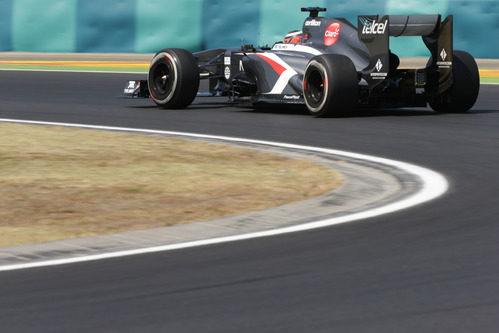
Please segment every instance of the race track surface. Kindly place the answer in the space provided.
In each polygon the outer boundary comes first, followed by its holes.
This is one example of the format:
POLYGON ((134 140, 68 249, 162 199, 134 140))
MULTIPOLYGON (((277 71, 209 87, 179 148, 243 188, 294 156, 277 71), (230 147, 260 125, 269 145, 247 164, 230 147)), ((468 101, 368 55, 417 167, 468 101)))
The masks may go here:
POLYGON ((127 79, 142 78, 142 75, 75 73, 25 72, 0 72, 0 118, 10 118, 170 130, 260 139, 347 150, 405 161, 427 167, 444 174, 451 183, 449 192, 435 201, 397 213, 344 225, 306 232, 170 252, 143 255, 101 261, 0 273, 0 327, 10 332, 101 332, 333 332, 444 332, 497 331, 499 327, 499 200, 499 86, 482 85, 478 102, 470 114, 437 114, 427 109, 383 110, 364 112, 351 117, 338 119, 314 119, 299 110, 254 111, 224 104, 220 99, 198 99, 188 110, 160 111, 148 100, 117 99, 127 79))

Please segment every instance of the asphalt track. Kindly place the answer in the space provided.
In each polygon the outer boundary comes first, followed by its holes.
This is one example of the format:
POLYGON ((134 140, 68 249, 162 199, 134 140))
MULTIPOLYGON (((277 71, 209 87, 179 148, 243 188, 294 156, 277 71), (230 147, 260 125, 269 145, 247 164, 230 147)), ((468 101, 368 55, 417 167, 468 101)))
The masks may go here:
POLYGON ((354 223, 300 233, 189 249, 69 265, 5 272, 0 273, 0 328, 10 332, 42 331, 59 332, 117 331, 218 332, 310 332, 345 332, 497 331, 499 327, 499 210, 497 197, 499 186, 499 86, 482 85, 478 102, 470 114, 436 114, 427 109, 383 110, 365 112, 343 119, 314 119, 299 110, 253 111, 224 104, 221 100, 199 99, 188 110, 170 111, 159 110, 148 100, 117 99, 125 81, 141 75, 80 73, 20 72, 0 72, 0 117, 180 131, 250 138, 340 149, 400 160, 424 166, 445 174, 451 185, 449 192, 440 199, 400 212, 354 223))

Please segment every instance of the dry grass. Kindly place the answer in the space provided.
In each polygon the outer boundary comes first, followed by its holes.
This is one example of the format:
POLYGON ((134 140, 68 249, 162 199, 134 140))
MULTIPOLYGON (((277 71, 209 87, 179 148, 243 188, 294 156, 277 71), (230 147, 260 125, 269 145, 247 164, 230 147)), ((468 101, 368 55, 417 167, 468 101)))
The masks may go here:
POLYGON ((0 124, 0 246, 4 246, 164 226, 208 219, 267 208, 320 195, 339 185, 341 178, 335 171, 308 161, 291 159, 229 146, 157 136, 150 136, 54 127, 0 124))

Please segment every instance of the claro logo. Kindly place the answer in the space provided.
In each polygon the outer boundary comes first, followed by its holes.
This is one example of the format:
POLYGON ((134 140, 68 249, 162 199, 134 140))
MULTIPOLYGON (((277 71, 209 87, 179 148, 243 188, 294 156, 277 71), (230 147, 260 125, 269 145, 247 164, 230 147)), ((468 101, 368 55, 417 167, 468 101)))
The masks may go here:
POLYGON ((363 24, 362 34, 366 35, 370 35, 383 34, 385 33, 388 22, 388 19, 383 22, 376 22, 376 20, 366 17, 362 17, 359 21, 363 24))
POLYGON ((341 24, 337 22, 331 24, 326 28, 324 36, 324 45, 329 46, 330 46, 336 43, 338 39, 341 29, 341 24))

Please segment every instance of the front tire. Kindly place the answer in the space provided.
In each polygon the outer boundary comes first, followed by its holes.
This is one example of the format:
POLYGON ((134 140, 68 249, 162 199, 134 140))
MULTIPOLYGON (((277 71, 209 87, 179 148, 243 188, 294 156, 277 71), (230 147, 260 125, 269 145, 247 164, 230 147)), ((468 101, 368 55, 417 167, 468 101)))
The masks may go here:
POLYGON ((172 109, 179 109, 187 107, 195 98, 199 88, 199 68, 195 57, 188 51, 181 49, 175 49, 171 48, 159 51, 152 59, 148 75, 148 84, 151 97, 155 103, 163 108, 172 109))
POLYGON ((306 68, 303 81, 303 92, 305 103, 309 111, 313 116, 320 117, 342 116, 346 114, 357 105, 358 97, 358 76, 353 62, 347 56, 332 54, 322 54, 311 59, 306 68))
POLYGON ((452 70, 453 78, 453 83, 450 89, 446 92, 439 96, 435 96, 430 102, 432 109, 438 112, 445 113, 465 113, 473 106, 478 96, 480 85, 480 81, 478 67, 474 59, 469 53, 462 51, 453 51, 453 66, 452 70))

